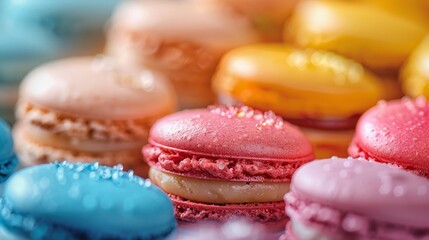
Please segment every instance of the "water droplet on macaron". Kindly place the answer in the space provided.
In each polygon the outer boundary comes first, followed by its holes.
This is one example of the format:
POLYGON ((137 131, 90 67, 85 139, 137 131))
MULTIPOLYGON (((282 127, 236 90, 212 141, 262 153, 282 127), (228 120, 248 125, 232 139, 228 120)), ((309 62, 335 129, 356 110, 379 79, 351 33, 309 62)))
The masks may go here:
POLYGON ((391 191, 391 186, 387 184, 384 184, 380 186, 379 189, 379 193, 382 195, 388 195, 391 191))
POLYGON ((401 197, 401 196, 405 195, 406 191, 406 187, 402 185, 397 185, 399 186, 395 186, 393 189, 393 195, 397 197, 401 197))

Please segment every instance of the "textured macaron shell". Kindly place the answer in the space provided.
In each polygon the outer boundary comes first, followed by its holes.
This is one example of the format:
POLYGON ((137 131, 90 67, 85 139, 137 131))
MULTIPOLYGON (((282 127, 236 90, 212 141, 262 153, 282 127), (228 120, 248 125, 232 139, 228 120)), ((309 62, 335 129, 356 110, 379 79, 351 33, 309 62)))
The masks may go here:
POLYGON ((379 163, 356 159, 342 159, 334 158, 332 159, 322 160, 309 163, 298 169, 292 180, 292 192, 298 195, 301 199, 330 206, 341 211, 358 214, 368 218, 388 223, 398 224, 418 228, 429 228, 429 204, 428 200, 429 192, 429 183, 426 179, 395 167, 379 163))
POLYGON ((18 213, 53 224, 89 233, 118 236, 156 236, 172 230, 176 224, 173 215, 173 208, 170 200, 160 189, 138 177, 129 176, 125 173, 108 167, 98 167, 93 164, 84 164, 62 163, 58 164, 48 164, 27 168, 18 172, 10 178, 5 187, 4 194, 5 203, 18 213))
POLYGON ((227 50, 233 47, 258 40, 257 33, 253 30, 250 22, 246 18, 242 18, 224 8, 218 8, 214 6, 208 7, 204 4, 196 4, 185 1, 175 2, 150 0, 152 1, 126 1, 121 4, 113 18, 113 27, 131 30, 138 32, 154 32, 159 34, 164 37, 181 41, 186 40, 221 50, 227 50))
POLYGON ((312 149, 309 142, 298 128, 286 122, 271 112, 262 113, 258 111, 254 111, 246 107, 238 108, 218 107, 214 107, 210 109, 200 109, 183 111, 168 116, 158 121, 151 129, 149 142, 156 146, 181 152, 202 156, 264 160, 297 161, 310 160, 314 158, 312 149))
POLYGON ((369 157, 381 162, 396 164, 405 168, 414 169, 425 174, 429 174, 429 150, 428 146, 429 138, 429 104, 425 99, 421 98, 415 100, 405 99, 388 102, 381 102, 363 115, 357 125, 354 141, 354 144, 369 157))
POLYGON ((109 119, 113 120, 138 119, 156 116, 171 111, 175 108, 175 95, 171 87, 162 76, 154 72, 146 70, 138 71, 123 71, 115 67, 115 64, 106 58, 91 58, 73 58, 61 60, 43 65, 29 74, 23 82, 20 89, 20 101, 29 103, 41 108, 75 116, 94 119, 109 119))

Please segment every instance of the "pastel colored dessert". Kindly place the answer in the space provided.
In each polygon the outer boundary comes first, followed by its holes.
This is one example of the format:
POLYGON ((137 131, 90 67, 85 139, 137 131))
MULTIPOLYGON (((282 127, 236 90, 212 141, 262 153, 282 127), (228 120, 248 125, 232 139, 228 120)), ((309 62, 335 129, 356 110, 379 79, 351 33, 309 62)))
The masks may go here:
MULTIPOLYGON (((282 32, 284 24, 294 9, 298 2, 298 0, 290 0, 286 1, 282 0, 268 0, 264 1, 256 0, 249 0, 245 1, 239 0, 206 0, 207 2, 231 8, 239 14, 243 15, 250 19, 256 29, 262 36, 264 40, 273 41, 277 41, 281 40, 282 32)), ((195 0, 196 4, 201 4, 201 1, 195 0)))
POLYGON ((419 22, 412 19, 403 17, 390 11, 386 11, 368 4, 365 4, 358 1, 308 1, 299 5, 285 28, 284 36, 286 40, 294 43, 300 46, 328 50, 338 53, 355 60, 374 70, 383 72, 396 71, 405 61, 411 52, 419 43, 423 38, 427 31, 427 27, 419 22))
POLYGON ((426 239, 429 235, 429 204, 427 200, 429 195, 429 180, 392 166, 369 161, 349 158, 351 159, 329 159, 317 161, 307 164, 298 169, 292 179, 292 185, 291 192, 285 195, 286 211, 291 220, 288 224, 286 235, 279 239, 303 240, 370 239, 409 240, 426 239))
POLYGON ((406 18, 413 19, 414 21, 418 21, 422 24, 427 26, 429 23, 429 19, 427 15, 427 11, 429 11, 429 3, 425 0, 413 0, 407 1, 407 5, 401 0, 364 0, 366 3, 371 4, 380 8, 385 11, 389 11, 395 14, 402 16, 406 18))
POLYGON ((72 240, 95 239, 163 239, 173 231, 176 225, 171 202, 163 192, 149 181, 133 175, 133 171, 127 172, 122 171, 120 165, 113 168, 98 165, 98 163, 89 164, 65 162, 34 166, 23 169, 13 175, 6 183, 3 197, 0 201, 0 223, 2 227, 0 233, 1 239, 39 239, 52 240, 65 239, 72 240))
POLYGON ((179 112, 163 118, 155 123, 150 132, 149 143, 142 149, 145 159, 151 167, 149 175, 152 182, 168 193, 175 206, 175 214, 177 219, 186 222, 194 222, 200 220, 208 220, 225 221, 233 217, 240 216, 252 221, 262 222, 271 225, 284 222, 285 218, 282 197, 289 189, 289 182, 292 175, 297 168, 303 164, 314 159, 313 151, 309 142, 298 128, 284 121, 273 113, 257 111, 245 106, 213 106, 206 109, 198 109, 179 112))
POLYGON ((89 1, 85 0, 61 1, 49 0, 27 1, 4 0, 2 3, 2 12, 0 20, 8 22, 18 29, 29 28, 40 29, 46 32, 60 43, 65 55, 83 55, 99 53, 103 49, 104 43, 104 32, 105 26, 111 15, 114 9, 121 0, 93 0, 89 1))
POLYGON ((264 110, 271 110, 280 115, 288 121, 301 126, 313 145, 317 157, 347 156, 347 148, 353 136, 353 129, 360 115, 375 104, 381 99, 384 93, 377 77, 364 69, 360 64, 330 52, 309 49, 305 50, 282 44, 257 44, 237 48, 227 53, 223 58, 213 79, 213 89, 217 93, 219 103, 233 103, 238 102, 256 108, 264 110))
POLYGON ((0 108, 0 118, 3 118, 12 123, 14 120, 14 110, 18 95, 18 88, 19 84, 26 74, 35 67, 58 56, 59 50, 56 41, 42 31, 23 28, 18 31, 14 27, 0 23, 0 108))
POLYGON ((429 121, 429 103, 423 98, 419 98, 415 100, 406 98, 387 102, 382 102, 365 113, 358 122, 354 139, 349 149, 350 155, 354 157, 363 157, 367 159, 379 162, 396 165, 407 170, 414 172, 423 176, 429 177, 429 150, 427 146, 429 139, 429 131, 428 127, 429 121))
POLYGON ((402 69, 401 73, 402 87, 405 94, 411 97, 415 97, 422 96, 429 97, 429 73, 428 69, 429 55, 429 37, 426 37, 420 44, 413 52, 405 65, 402 69))
POLYGON ((181 108, 204 107, 214 102, 214 97, 210 87, 210 81, 220 57, 227 51, 238 46, 259 41, 259 37, 249 20, 236 14, 228 9, 213 6, 205 4, 195 4, 191 1, 164 1, 151 0, 147 1, 125 1, 119 8, 114 16, 108 39, 107 53, 117 59, 122 64, 136 68, 148 66, 157 70, 169 76, 178 94, 181 108))
POLYGON ((65 159, 72 161, 92 162, 97 161, 104 165, 114 165, 120 163, 127 169, 133 169, 137 173, 144 176, 147 172, 147 166, 142 159, 140 151, 142 146, 146 144, 150 126, 159 118, 174 111, 176 107, 176 98, 172 88, 162 75, 148 69, 139 71, 129 71, 121 68, 108 58, 83 57, 59 60, 39 67, 29 74, 20 86, 19 101, 17 108, 17 118, 20 122, 15 126, 14 133, 17 152, 25 166, 65 159))
POLYGON ((222 223, 210 221, 204 221, 194 224, 189 228, 184 231, 182 226, 178 226, 183 230, 177 232, 176 240, 199 240, 203 239, 208 240, 271 240, 278 239, 278 235, 272 234, 269 233, 262 224, 254 223, 239 218, 237 219, 232 219, 226 222, 222 223))
POLYGON ((9 127, 6 122, 1 119, 0 120, 0 183, 3 183, 14 171, 18 164, 18 161, 13 148, 13 141, 10 128, 9 127))

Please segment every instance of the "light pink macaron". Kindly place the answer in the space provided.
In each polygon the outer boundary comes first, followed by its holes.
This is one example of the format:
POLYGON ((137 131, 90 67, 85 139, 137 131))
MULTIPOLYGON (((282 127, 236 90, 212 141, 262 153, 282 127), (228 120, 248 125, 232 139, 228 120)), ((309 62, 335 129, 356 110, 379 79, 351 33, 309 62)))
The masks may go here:
POLYGON ((375 239, 406 240, 429 239, 429 180, 396 167, 388 165, 361 159, 346 159, 332 158, 308 163, 297 170, 292 180, 291 192, 285 195, 286 211, 291 220, 288 226, 287 239, 375 239))

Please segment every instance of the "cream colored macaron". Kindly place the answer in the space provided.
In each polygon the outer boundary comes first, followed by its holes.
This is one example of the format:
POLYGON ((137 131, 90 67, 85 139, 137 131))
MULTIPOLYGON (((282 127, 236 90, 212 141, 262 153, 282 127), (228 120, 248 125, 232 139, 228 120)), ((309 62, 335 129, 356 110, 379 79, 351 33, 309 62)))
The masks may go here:
POLYGON ((151 70, 133 71, 123 70, 107 58, 94 58, 87 57, 65 59, 43 65, 31 72, 21 84, 17 109, 17 116, 18 122, 14 130, 17 151, 24 165, 29 165, 59 160, 64 160, 88 162, 98 161, 102 164, 111 165, 122 164, 128 169, 133 169, 140 173, 145 175, 145 167, 140 152, 141 147, 147 142, 149 128, 156 119, 172 112, 176 109, 176 96, 172 88, 163 76, 151 70))
POLYGON ((150 0, 146 1, 126 1, 118 9, 113 19, 108 39, 107 53, 117 59, 121 64, 137 68, 148 66, 161 72, 169 77, 178 93, 181 108, 202 107, 214 102, 214 96, 210 89, 210 81, 220 57, 227 51, 238 46, 259 41, 259 37, 248 19, 239 16, 230 10, 220 7, 204 4, 196 4, 192 1, 163 1, 150 0))

